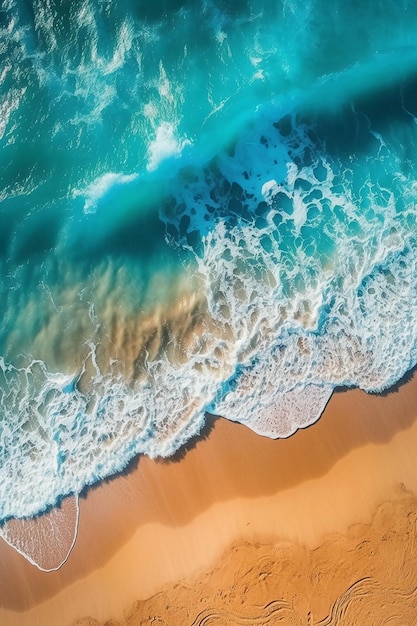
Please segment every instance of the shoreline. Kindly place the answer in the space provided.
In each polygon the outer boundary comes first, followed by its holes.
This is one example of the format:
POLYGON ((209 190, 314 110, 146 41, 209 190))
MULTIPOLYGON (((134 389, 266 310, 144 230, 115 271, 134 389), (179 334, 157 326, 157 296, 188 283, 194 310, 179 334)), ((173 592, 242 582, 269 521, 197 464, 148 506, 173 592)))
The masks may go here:
POLYGON ((244 426, 214 417, 206 437, 198 439, 179 459, 159 461, 141 458, 135 469, 88 491, 80 500, 80 516, 77 542, 66 564, 60 570, 46 574, 37 570, 5 544, 0 547, 0 620, 7 626, 68 624, 87 616, 97 620, 118 619, 137 601, 145 600, 169 586, 210 570, 232 545, 242 543, 276 545, 280 542, 316 549, 331 535, 344 535, 356 524, 369 524, 381 503, 398 499, 406 491, 417 493, 414 456, 417 445, 417 411, 414 407, 417 390, 417 376, 415 372, 409 381, 389 393, 372 396, 358 390, 337 390, 318 422, 286 439, 272 440, 257 436, 244 426))

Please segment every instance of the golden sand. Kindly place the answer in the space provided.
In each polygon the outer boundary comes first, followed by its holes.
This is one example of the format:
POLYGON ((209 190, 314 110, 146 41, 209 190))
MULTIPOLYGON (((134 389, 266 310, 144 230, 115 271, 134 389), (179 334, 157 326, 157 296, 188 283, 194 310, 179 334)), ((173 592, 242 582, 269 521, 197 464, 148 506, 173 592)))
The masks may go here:
POLYGON ((205 434, 178 460, 157 462, 144 458, 130 472, 91 490, 81 502, 78 540, 66 564, 57 572, 41 573, 5 544, 0 551, 0 624, 7 626, 121 623, 165 625, 276 624, 362 624, 417 625, 416 517, 417 376, 385 397, 370 396, 356 390, 335 393, 319 422, 286 440, 273 441, 256 435, 244 427, 221 419, 210 420, 205 434))
MULTIPOLYGON (((266 625, 345 626, 372 626, 376 624, 411 625, 417 623, 417 557, 415 541, 417 518, 417 499, 411 494, 404 493, 393 500, 380 505, 369 525, 352 525, 345 535, 329 535, 315 550, 294 542, 261 543, 257 542, 237 543, 227 550, 217 564, 203 575, 177 583, 143 601, 136 601, 121 622, 105 622, 110 626, 115 624, 174 626, 266 625)), ((90 618, 77 621, 77 626, 97 626, 104 623, 90 618)))

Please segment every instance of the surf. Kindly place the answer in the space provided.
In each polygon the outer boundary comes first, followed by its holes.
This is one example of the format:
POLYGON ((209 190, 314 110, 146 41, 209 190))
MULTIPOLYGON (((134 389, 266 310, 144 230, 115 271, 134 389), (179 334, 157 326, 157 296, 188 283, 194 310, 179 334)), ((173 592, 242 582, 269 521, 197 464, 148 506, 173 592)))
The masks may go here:
POLYGON ((208 2, 199 7, 186 3, 144 5, 116 2, 106 7, 91 0, 58 6, 9 0, 3 8, 4 69, 1 75, 1 232, 2 322, 0 337, 1 474, 0 519, 35 515, 57 501, 124 468, 135 454, 168 457, 201 431, 207 412, 223 415, 269 437, 286 437, 317 420, 336 385, 358 386, 372 393, 389 387, 417 362, 416 311, 416 126, 417 16, 413 2, 387 3, 380 13, 368 9, 312 2, 297 10, 288 2, 275 5, 208 2))

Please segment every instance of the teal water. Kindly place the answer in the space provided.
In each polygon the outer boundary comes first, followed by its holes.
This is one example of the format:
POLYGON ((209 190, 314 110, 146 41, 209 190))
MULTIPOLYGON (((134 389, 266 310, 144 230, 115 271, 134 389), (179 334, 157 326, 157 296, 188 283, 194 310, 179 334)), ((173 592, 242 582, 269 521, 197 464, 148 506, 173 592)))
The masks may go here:
POLYGON ((134 455, 169 456, 202 428, 207 410, 244 423, 263 435, 284 437, 318 418, 335 386, 346 384, 377 392, 393 384, 417 362, 417 183, 417 2, 385 0, 371 3, 310 1, 302 4, 289 1, 134 2, 126 0, 7 0, 0 6, 0 309, 0 519, 35 514, 65 496, 123 468, 134 455))

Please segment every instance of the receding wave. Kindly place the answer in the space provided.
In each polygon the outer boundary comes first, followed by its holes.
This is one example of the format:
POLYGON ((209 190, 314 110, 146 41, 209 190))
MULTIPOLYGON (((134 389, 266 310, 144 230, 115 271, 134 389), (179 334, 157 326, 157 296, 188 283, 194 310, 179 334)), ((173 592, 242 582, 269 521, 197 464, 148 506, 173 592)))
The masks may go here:
POLYGON ((41 571, 50 572, 59 569, 67 560, 75 543, 78 531, 79 511, 78 497, 74 496, 64 499, 59 505, 52 508, 48 511, 34 518, 12 519, 0 526, 0 536, 10 545, 41 571))

